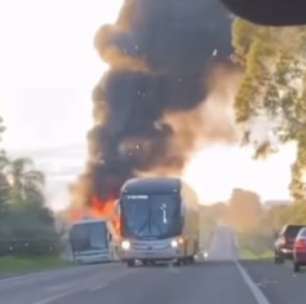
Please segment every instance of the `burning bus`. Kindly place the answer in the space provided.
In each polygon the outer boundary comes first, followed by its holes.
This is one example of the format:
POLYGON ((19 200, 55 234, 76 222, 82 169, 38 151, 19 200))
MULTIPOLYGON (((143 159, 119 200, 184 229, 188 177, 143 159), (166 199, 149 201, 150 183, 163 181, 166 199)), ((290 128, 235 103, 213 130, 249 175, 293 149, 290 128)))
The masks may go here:
POLYGON ((122 238, 121 245, 121 258, 130 267, 134 266, 136 261, 140 261, 145 265, 159 261, 174 261, 177 266, 183 263, 192 263, 199 249, 199 232, 198 205, 197 198, 193 191, 184 183, 180 180, 175 178, 142 178, 130 180, 124 184, 121 191, 120 200, 121 234, 122 238))
POLYGON ((75 262, 84 263, 103 262, 107 261, 118 260, 118 254, 120 242, 120 224, 118 200, 114 197, 109 197, 103 200, 97 196, 92 196, 88 195, 89 199, 88 198, 89 203, 86 205, 83 203, 84 197, 82 190, 87 189, 82 182, 72 188, 71 195, 73 203, 72 207, 69 211, 69 221, 71 224, 69 235, 69 241, 73 256, 75 262))
POLYGON ((106 221, 102 220, 83 220, 74 224, 71 228, 69 237, 74 261, 78 263, 84 264, 89 263, 108 262, 113 261, 116 257, 116 249, 113 242, 112 235, 109 231, 108 226, 106 221))

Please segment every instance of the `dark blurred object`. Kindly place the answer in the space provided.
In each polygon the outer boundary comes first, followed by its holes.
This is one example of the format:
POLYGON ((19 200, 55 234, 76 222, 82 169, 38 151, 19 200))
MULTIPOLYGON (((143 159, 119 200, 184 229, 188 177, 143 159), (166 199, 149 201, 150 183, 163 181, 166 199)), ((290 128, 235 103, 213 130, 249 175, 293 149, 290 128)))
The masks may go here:
POLYGON ((279 26, 302 25, 306 24, 306 0, 221 0, 233 13, 243 18, 256 23, 264 25, 279 26))
POLYGON ((302 228, 304 229, 301 229, 295 241, 293 251, 293 260, 294 272, 299 272, 301 266, 306 266, 306 228, 302 228))
POLYGON ((299 233, 301 229, 305 228, 305 226, 303 225, 287 225, 283 227, 276 239, 274 246, 275 260, 275 264, 280 264, 284 263, 285 259, 292 259, 293 257, 293 249, 296 238, 299 233))
POLYGON ((59 239, 37 239, 3 240, 0 239, 0 257, 7 256, 57 256, 61 252, 62 246, 59 239))

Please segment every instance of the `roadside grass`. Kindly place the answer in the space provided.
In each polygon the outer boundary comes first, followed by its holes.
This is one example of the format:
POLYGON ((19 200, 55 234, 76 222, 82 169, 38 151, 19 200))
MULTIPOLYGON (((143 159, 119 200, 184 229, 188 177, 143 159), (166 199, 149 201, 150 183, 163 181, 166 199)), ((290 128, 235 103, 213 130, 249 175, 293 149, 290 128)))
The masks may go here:
POLYGON ((240 248, 239 253, 240 259, 243 260, 269 260, 273 259, 273 252, 272 250, 268 250, 264 252, 260 253, 257 253, 249 249, 245 248, 240 248))
POLYGON ((73 263, 65 261, 58 257, 0 257, 0 276, 5 276, 35 272, 69 267, 73 266, 73 263))
POLYGON ((273 257, 273 238, 271 234, 260 231, 257 231, 253 233, 238 233, 238 237, 239 249, 240 259, 245 260, 271 260, 273 257))

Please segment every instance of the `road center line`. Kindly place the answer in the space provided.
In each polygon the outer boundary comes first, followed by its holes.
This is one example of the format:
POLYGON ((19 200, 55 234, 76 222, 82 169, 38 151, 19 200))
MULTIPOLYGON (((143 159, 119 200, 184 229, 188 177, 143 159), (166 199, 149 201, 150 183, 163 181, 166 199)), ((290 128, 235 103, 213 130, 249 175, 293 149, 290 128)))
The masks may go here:
MULTIPOLYGON (((58 300, 74 294, 80 292, 86 292, 102 290, 108 287, 113 283, 118 280, 128 275, 133 271, 129 270, 125 272, 118 274, 115 275, 97 287, 91 287, 89 286, 93 283, 91 278, 85 285, 81 286, 78 284, 72 284, 76 286, 71 286, 70 288, 66 290, 50 296, 35 302, 34 304, 50 304, 58 300)), ((94 281, 99 281, 99 277, 95 277, 94 281)))
POLYGON ((97 286, 94 286, 87 289, 90 291, 100 291, 108 287, 113 283, 114 283, 119 280, 126 277, 127 276, 133 271, 131 270, 129 270, 125 272, 117 275, 113 277, 108 280, 97 286))
POLYGON ((237 262, 235 263, 242 277, 252 293, 256 300, 258 304, 271 304, 263 293, 260 289, 251 278, 249 274, 247 272, 241 265, 239 262, 237 262))
POLYGON ((75 288, 71 288, 73 289, 66 291, 62 293, 57 294, 43 299, 34 303, 35 304, 49 304, 55 301, 65 297, 74 294, 81 290, 79 290, 75 288))

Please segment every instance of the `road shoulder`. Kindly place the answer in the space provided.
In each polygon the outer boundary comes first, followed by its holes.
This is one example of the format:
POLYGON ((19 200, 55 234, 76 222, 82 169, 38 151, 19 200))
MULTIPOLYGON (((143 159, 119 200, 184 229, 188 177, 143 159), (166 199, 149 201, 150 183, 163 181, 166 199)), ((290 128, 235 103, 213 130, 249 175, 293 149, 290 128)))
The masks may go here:
POLYGON ((306 269, 299 274, 295 274, 293 271, 292 262, 288 261, 283 265, 276 265, 270 260, 264 260, 262 261, 242 261, 241 264, 258 287, 270 302, 270 303, 285 304, 304 304, 306 300, 306 290, 305 286, 306 278, 306 269))

